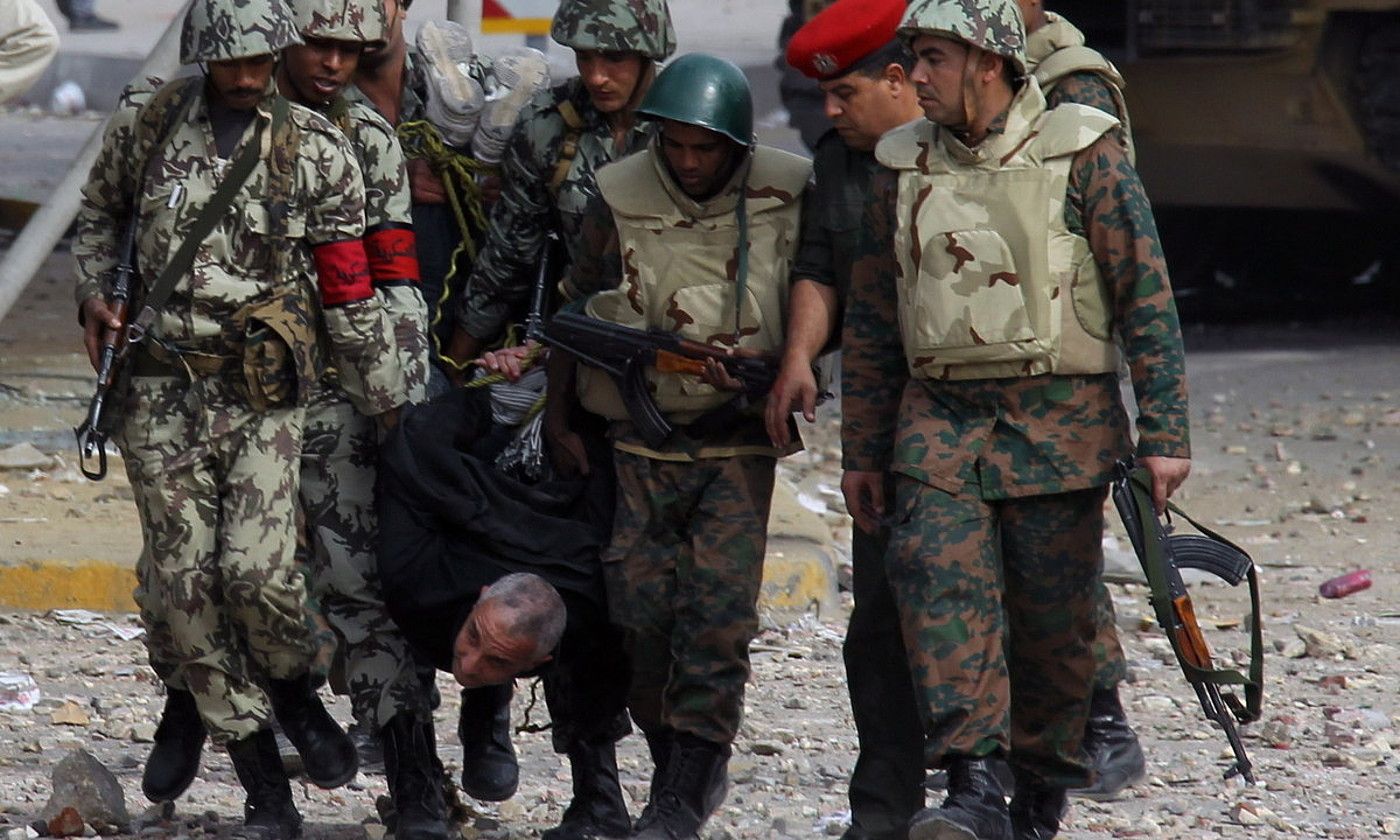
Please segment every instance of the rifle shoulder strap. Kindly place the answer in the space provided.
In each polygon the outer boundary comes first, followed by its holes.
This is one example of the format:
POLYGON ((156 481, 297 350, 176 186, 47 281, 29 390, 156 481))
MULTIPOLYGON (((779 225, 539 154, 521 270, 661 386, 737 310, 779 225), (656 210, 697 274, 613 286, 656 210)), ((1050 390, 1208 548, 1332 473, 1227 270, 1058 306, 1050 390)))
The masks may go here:
POLYGON ((567 128, 558 148, 559 153, 550 179, 547 185, 552 197, 557 200, 560 187, 567 176, 577 155, 579 142, 585 126, 584 120, 572 101, 565 99, 558 104, 559 113, 567 128))
MULTIPOLYGON (((1262 713, 1263 665, 1262 615, 1256 567, 1251 561, 1246 574, 1251 599, 1250 658, 1247 675, 1235 669, 1200 669, 1182 660, 1182 668, 1197 679, 1213 683, 1217 686, 1241 685, 1246 696, 1243 704, 1232 694, 1222 691, 1222 697, 1240 722, 1247 723, 1258 719, 1262 713)), ((1143 520, 1143 564, 1154 608, 1171 609, 1169 589, 1162 564, 1167 562, 1162 544, 1146 536, 1152 533, 1143 520)), ((1137 467, 1130 473, 1127 490, 1132 496, 1135 512, 1139 519, 1154 518, 1150 475, 1144 467, 1137 467)), ((1198 522, 1169 500, 1167 504, 1168 513, 1182 518, 1207 537, 1248 556, 1243 550, 1221 535, 1198 522)))
MULTIPOLYGON (((200 211, 174 254, 148 289, 142 309, 135 322, 139 333, 150 329, 156 317, 173 290, 175 283, 188 269, 199 246, 214 228, 230 206, 262 156, 264 135, 268 128, 266 123, 259 122, 254 135, 233 162, 210 200, 200 211)), ((276 95, 272 104, 272 132, 276 137, 288 120, 289 104, 285 98, 276 95)))

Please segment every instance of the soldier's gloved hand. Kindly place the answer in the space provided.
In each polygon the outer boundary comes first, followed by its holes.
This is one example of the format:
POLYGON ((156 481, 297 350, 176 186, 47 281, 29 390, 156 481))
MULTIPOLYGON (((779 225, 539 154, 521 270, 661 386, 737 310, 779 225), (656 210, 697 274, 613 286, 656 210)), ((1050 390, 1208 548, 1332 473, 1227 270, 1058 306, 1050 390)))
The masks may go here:
POLYGON ((570 478, 589 475, 590 467, 586 449, 581 437, 559 422, 553 422, 547 416, 544 423, 544 432, 551 460, 555 470, 561 477, 570 478))
POLYGON ((447 194, 441 178, 435 173, 427 161, 420 159, 409 159, 406 164, 412 202, 422 204, 441 204, 447 202, 447 194))
POLYGON ((880 471, 864 471, 848 470, 842 476, 841 487, 848 510, 854 520, 856 527, 870 534, 878 533, 886 512, 886 502, 884 488, 885 474, 880 471))
POLYGON ((102 297, 90 297, 83 302, 80 311, 80 320, 84 329, 84 345, 93 369, 97 371, 100 361, 103 337, 107 329, 120 329, 121 323, 102 297))
POLYGON ((765 408, 765 425, 771 442, 780 449, 788 446, 791 438, 788 417, 794 411, 800 410, 808 423, 814 422, 818 390, 814 371, 810 363, 796 359, 789 360, 785 358, 784 362, 768 396, 765 408))

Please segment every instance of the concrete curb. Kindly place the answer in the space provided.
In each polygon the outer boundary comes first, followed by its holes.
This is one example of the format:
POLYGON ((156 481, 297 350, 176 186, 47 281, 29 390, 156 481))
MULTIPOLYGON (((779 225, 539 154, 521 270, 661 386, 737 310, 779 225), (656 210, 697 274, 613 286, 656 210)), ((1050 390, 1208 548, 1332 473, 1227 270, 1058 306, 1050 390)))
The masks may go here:
POLYGON ((84 609, 107 612, 133 612, 137 609, 132 595, 137 583, 134 569, 119 563, 94 561, 76 564, 43 560, 0 566, 0 606, 16 609, 42 611, 53 609, 84 609))

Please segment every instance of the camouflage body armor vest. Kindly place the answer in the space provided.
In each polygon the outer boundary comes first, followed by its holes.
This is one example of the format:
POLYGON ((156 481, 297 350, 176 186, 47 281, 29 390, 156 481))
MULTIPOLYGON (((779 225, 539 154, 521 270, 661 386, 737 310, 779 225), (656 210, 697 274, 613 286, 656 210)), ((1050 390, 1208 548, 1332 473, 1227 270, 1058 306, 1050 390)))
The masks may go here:
POLYGON ((1089 106, 1063 105, 1049 112, 1037 84, 1028 80, 1011 105, 1004 133, 991 135, 975 149, 969 149, 949 131, 922 118, 894 130, 881 140, 875 152, 880 163, 898 173, 895 250, 899 266, 898 307, 901 333, 910 372, 915 378, 960 380, 1021 377, 1049 373, 1099 373, 1117 370, 1118 352, 1111 338, 1112 316, 1109 295, 1086 238, 1067 229, 1063 209, 1073 156, 1119 124, 1113 117, 1089 106))
MULTIPOLYGON (((775 352, 783 343, 790 267, 800 238, 801 197, 811 173, 809 160, 759 145, 716 196, 702 203, 688 197, 665 170, 663 158, 655 141, 646 149, 598 171, 599 192, 611 207, 618 230, 623 275, 620 287, 591 296, 585 308, 590 316, 643 329, 661 329, 707 344, 775 352), (747 279, 736 311, 738 248, 740 238, 739 199, 744 192, 748 247, 747 279)), ((694 377, 646 371, 659 408, 675 421, 686 422, 732 398, 733 394, 717 391, 694 377)), ((611 380, 601 372, 580 365, 579 394, 585 408, 612 420, 628 416, 611 380)))
POLYGON ((1112 95, 1120 120, 1130 162, 1135 164, 1135 151, 1128 109, 1123 91, 1126 83, 1115 65, 1099 52, 1085 45, 1085 35, 1067 20, 1053 13, 1046 12, 1047 23, 1028 36, 1026 50, 1029 69, 1047 96, 1066 76, 1083 72, 1092 73, 1101 77, 1112 95))

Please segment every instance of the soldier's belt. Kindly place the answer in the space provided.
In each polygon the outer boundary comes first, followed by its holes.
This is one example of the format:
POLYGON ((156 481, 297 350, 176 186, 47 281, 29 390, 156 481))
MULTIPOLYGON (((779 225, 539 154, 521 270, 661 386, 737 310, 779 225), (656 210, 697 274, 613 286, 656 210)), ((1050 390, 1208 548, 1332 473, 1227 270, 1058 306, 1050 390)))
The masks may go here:
POLYGON ((171 376, 182 377, 189 376, 202 378, 241 373, 242 355, 229 355, 170 348, 154 342, 147 342, 134 357, 133 376, 171 376))

